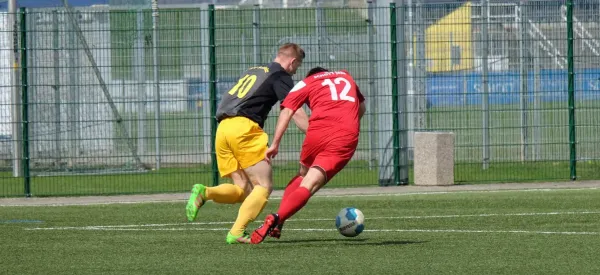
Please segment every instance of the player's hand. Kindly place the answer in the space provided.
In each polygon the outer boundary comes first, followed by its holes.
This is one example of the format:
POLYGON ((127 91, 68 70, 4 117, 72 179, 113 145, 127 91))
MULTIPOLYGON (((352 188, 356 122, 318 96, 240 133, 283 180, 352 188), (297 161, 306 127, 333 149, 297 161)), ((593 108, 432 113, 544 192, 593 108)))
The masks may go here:
POLYGON ((267 149, 266 154, 266 159, 269 163, 278 153, 278 145, 272 145, 267 149))

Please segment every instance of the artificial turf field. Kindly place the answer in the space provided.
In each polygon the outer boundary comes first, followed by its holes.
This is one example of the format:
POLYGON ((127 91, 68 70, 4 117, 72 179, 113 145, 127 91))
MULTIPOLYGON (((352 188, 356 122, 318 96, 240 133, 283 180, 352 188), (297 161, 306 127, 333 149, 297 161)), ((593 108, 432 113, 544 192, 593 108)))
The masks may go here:
MULTIPOLYGON (((193 223, 185 222, 185 201, 53 206, 0 206, 1 265, 3 274, 365 274, 600 274, 599 256, 600 228, 600 188, 585 189, 466 191, 458 192, 322 196, 313 198, 308 205, 287 223, 280 240, 270 239, 259 245, 226 245, 225 236, 237 213, 237 205, 206 204, 199 212, 199 219, 193 223), (366 230, 357 238, 342 237, 334 226, 335 214, 346 205, 361 209, 366 217, 366 230)), ((274 197, 259 218, 276 209, 280 201, 274 197)), ((251 229, 258 227, 260 222, 251 223, 251 229)))

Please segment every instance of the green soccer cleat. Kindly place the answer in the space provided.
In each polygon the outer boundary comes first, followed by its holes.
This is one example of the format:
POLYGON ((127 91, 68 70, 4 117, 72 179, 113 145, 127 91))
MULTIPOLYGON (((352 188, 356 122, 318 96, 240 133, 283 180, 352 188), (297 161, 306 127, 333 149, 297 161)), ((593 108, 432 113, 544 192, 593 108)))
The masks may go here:
POLYGON ((226 238, 226 242, 229 244, 250 244, 251 242, 250 236, 248 233, 244 231, 242 235, 238 236, 233 236, 229 231, 228 234, 226 238))
POLYGON ((206 188, 203 184, 195 184, 192 189, 186 208, 186 213, 187 219, 191 222, 195 220, 199 209, 204 203, 205 199, 204 200, 206 188))

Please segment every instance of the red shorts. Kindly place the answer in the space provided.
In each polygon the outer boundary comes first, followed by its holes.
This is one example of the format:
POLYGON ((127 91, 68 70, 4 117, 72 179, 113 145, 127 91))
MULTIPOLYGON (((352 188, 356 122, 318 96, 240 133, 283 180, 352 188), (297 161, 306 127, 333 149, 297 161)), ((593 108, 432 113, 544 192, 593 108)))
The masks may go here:
POLYGON ((358 145, 358 133, 349 133, 341 131, 332 132, 328 131, 312 131, 308 130, 302 148, 300 156, 300 163, 307 167, 318 167, 326 172, 326 181, 331 180, 338 172, 342 170, 352 157, 358 145))

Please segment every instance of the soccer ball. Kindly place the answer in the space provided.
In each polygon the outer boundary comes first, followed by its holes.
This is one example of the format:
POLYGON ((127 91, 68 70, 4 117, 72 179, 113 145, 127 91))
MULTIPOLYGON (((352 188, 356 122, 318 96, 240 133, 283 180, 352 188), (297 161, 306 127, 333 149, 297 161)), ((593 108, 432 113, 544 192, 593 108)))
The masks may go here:
POLYGON ((336 226, 338 230, 343 236, 350 237, 354 237, 359 235, 363 231, 364 227, 364 215, 360 210, 353 207, 348 207, 342 209, 338 214, 336 218, 336 226))

